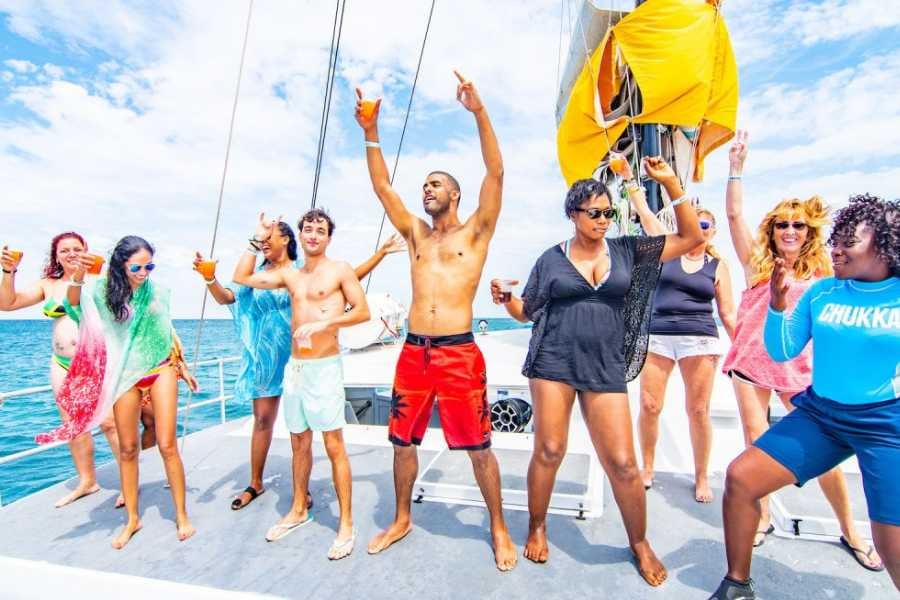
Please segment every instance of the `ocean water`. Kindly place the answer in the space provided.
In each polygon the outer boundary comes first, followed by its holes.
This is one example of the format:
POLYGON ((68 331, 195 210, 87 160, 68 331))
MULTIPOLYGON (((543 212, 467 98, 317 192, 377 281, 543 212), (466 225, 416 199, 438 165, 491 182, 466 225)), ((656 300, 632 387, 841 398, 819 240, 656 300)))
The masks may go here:
MULTIPOLYGON (((24 388, 48 385, 52 323, 48 320, 0 320, 0 393, 24 388)), ((0 457, 35 447, 34 434, 54 429, 60 420, 52 392, 6 399, 0 407, 0 457)), ((0 503, 7 504, 34 492, 74 476, 75 471, 66 445, 7 464, 0 465, 0 503)), ((240 347, 231 320, 209 320, 204 323, 201 337, 200 360, 240 355, 240 347)), ((197 374, 202 390, 193 396, 193 402, 216 397, 219 392, 217 366, 199 367, 197 374)), ((188 431, 192 432, 220 422, 219 405, 215 403, 209 406, 192 409, 187 424, 188 431)), ((193 364, 199 320, 176 320, 174 324, 183 342, 189 364, 193 364)), ((231 400, 226 403, 226 418, 230 420, 252 414, 250 402, 231 400)), ((95 440, 95 461, 98 466, 113 459, 104 436, 96 435, 95 440)), ((225 392, 230 395, 240 366, 238 362, 225 364, 225 392)), ((488 318, 489 330, 494 331, 523 327, 512 319, 488 318)), ((180 406, 188 402, 188 389, 181 384, 179 399, 180 406)), ((179 434, 184 432, 184 412, 179 419, 179 434)), ((474 319, 473 330, 477 331, 477 322, 481 319, 474 319)))

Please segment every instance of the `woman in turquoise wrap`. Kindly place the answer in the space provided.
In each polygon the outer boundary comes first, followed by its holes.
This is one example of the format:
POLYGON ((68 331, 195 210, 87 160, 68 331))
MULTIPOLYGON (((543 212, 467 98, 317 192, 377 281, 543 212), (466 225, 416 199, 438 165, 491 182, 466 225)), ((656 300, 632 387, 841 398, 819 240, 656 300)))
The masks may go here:
MULTIPOLYGON (((282 389, 282 381, 285 365, 291 354, 291 301, 286 289, 262 290, 234 284, 224 286, 216 280, 214 273, 205 281, 210 293, 219 304, 228 306, 232 313, 236 330, 242 345, 241 371, 235 384, 235 399, 240 402, 252 401, 254 420, 250 452, 250 483, 231 503, 232 510, 242 509, 264 492, 263 473, 271 441, 282 389)), ((296 239, 291 226, 280 220, 272 236, 264 215, 260 215, 260 228, 250 239, 248 251, 264 257, 257 270, 271 270, 302 267, 302 259, 298 260, 296 239)), ((404 250, 406 245, 399 236, 393 235, 371 257, 354 270, 360 280, 373 270, 386 255, 404 250)), ((194 263, 199 273, 204 259, 198 251, 194 263)))

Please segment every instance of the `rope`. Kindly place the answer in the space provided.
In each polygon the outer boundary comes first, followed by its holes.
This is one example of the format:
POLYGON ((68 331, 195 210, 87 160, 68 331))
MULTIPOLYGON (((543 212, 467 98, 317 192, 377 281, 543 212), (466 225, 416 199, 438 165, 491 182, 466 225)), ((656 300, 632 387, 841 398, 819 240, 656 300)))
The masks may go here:
MULTIPOLYGON (((393 185, 406 132, 421 66, 428 37, 436 0, 432 0, 428 16, 425 32, 421 46, 417 65, 406 111, 405 117, 390 179, 390 184, 393 185)), ((375 246, 376 252, 380 244, 386 218, 386 210, 383 213, 375 246)), ((366 283, 365 292, 367 294, 373 278, 374 270, 369 275, 366 283)))
POLYGON ((325 87, 325 96, 323 104, 323 110, 320 122, 320 127, 311 203, 311 208, 315 208, 323 158, 325 141, 330 113, 330 107, 333 94, 333 88, 336 77, 336 71, 346 0, 336 0, 336 5, 329 59, 329 63, 325 87))
MULTIPOLYGON (((219 187, 217 208, 209 256, 211 260, 214 255, 223 202, 223 197, 228 168, 241 81, 250 29, 254 0, 249 0, 247 17, 235 91, 228 132, 223 169, 219 187)), ((206 306, 209 293, 207 288, 204 288, 204 294, 202 299, 200 320, 197 330, 192 371, 196 374, 200 353, 200 345, 205 319, 206 306)), ((190 407, 193 391, 189 389, 188 404, 182 426, 181 450, 183 454, 185 439, 187 434, 190 415, 190 407)))

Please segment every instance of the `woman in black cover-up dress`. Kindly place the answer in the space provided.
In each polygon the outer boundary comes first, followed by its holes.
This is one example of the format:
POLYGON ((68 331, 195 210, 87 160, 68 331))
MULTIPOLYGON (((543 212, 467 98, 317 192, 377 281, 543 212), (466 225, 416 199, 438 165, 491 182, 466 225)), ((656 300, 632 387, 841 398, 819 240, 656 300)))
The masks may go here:
MULTIPOLYGON (((535 322, 523 372, 529 379, 535 418, 535 446, 527 475, 530 521, 525 556, 538 563, 548 559, 545 521, 556 474, 566 452, 570 417, 576 394, 599 459, 609 479, 641 575, 653 586, 663 583, 667 573, 646 540, 646 498, 636 461, 626 383, 639 374, 646 353, 651 296, 657 282, 661 262, 683 255, 703 241, 694 209, 686 202, 678 177, 661 158, 644 158, 646 173, 664 186, 675 207, 678 233, 655 237, 633 236, 605 239, 606 230, 615 214, 605 185, 592 179, 576 181, 566 196, 565 212, 575 225, 575 237, 545 251, 534 266, 521 299, 514 297, 504 305, 513 319, 535 322)), ((493 300, 500 304, 499 281, 492 281, 493 300)))

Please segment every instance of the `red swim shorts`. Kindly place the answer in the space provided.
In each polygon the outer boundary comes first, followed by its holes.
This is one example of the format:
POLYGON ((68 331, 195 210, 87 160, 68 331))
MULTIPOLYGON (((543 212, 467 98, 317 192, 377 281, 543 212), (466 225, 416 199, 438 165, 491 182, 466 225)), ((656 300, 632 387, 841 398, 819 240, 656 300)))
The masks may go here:
POLYGON ((470 333, 431 337, 409 334, 400 355, 395 374, 389 423, 389 438, 392 443, 402 446, 421 445, 430 418, 434 402, 437 396, 438 411, 445 439, 450 449, 461 450, 478 450, 490 448, 491 442, 490 411, 487 400, 486 368, 483 356, 474 341, 474 336, 470 333))

